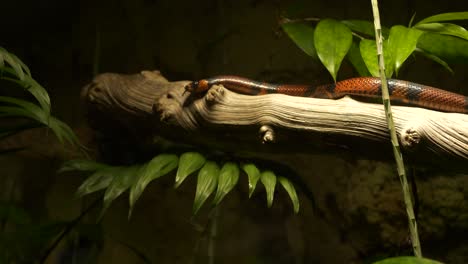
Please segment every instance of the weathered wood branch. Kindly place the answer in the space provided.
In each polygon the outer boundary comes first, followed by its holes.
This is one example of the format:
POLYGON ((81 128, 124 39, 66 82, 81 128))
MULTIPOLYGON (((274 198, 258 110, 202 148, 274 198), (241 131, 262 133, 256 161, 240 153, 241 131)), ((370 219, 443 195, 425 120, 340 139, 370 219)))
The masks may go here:
MULTIPOLYGON (((215 148, 222 151, 235 151, 238 155, 251 156, 260 153, 284 153, 293 152, 310 153, 315 152, 338 153, 346 153, 378 159, 392 159, 387 126, 382 105, 357 101, 348 97, 337 100, 331 100, 296 97, 277 94, 254 96, 237 94, 215 85, 203 98, 195 98, 188 93, 184 94, 184 86, 187 82, 169 82, 157 72, 143 72, 135 75, 104 74, 97 77, 83 92, 90 109, 91 116, 103 116, 121 124, 136 137, 145 138, 158 135, 179 143, 186 143, 215 148)), ((392 110, 402 149, 407 160, 416 164, 431 165, 453 168, 468 169, 464 165, 468 159, 468 115, 455 113, 446 113, 414 107, 394 106, 392 110)))

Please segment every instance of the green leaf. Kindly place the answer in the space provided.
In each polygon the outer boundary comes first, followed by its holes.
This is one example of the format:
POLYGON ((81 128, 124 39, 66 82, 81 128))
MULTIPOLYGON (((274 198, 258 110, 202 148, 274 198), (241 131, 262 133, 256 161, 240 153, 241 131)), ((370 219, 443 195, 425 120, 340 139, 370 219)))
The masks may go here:
POLYGON ((300 206, 298 197, 295 189, 292 183, 286 178, 280 176, 279 178, 278 176, 278 180, 287 192, 293 204, 294 212, 297 214, 299 211, 300 206))
POLYGON ((139 165, 132 165, 134 166, 122 167, 118 170, 115 170, 115 174, 104 195, 103 203, 103 207, 99 217, 101 219, 105 212, 110 206, 111 203, 119 196, 128 189, 129 189, 132 184, 139 173, 143 166, 139 165))
POLYGON ((426 18, 418 22, 416 25, 427 23, 444 21, 463 20, 464 20, 468 19, 468 12, 452 12, 450 13, 445 13, 439 14, 432 16, 426 18))
POLYGON ((34 104, 30 102, 24 100, 11 97, 0 96, 0 102, 15 105, 15 107, 11 107, 5 106, 6 107, 1 107, 0 111, 0 115, 7 116, 11 116, 24 117, 32 119, 37 121, 45 125, 48 125, 48 116, 41 108, 34 104))
MULTIPOLYGON (((360 41, 360 49, 361 55, 371 75, 375 77, 379 77, 379 67, 378 63, 377 50, 375 41, 371 40, 364 40, 366 39, 360 41)), ((385 71, 388 78, 392 77, 393 71, 393 61, 391 53, 388 49, 387 41, 384 41, 383 44, 384 51, 383 49, 385 64, 385 71)))
POLYGON ((110 166, 106 164, 95 162, 97 161, 89 160, 83 160, 78 159, 74 160, 70 160, 65 162, 58 171, 58 173, 61 173, 69 171, 96 171, 101 169, 110 168, 110 166))
POLYGON ((179 165, 175 180, 175 188, 176 188, 185 180, 187 176, 201 168, 206 161, 205 157, 199 153, 195 152, 186 152, 180 156, 179 165))
POLYGON ((63 144, 67 142, 73 145, 80 145, 79 141, 76 135, 75 135, 73 131, 67 124, 52 116, 51 116, 49 120, 49 127, 54 133, 57 137, 59 141, 63 144))
POLYGON ((119 170, 125 167, 108 167, 106 168, 100 169, 95 172, 84 181, 80 186, 77 191, 76 195, 79 197, 101 190, 109 186, 113 178, 117 175, 119 170))
MULTIPOLYGON (((365 34, 365 35, 375 37, 375 30, 373 22, 368 21, 364 20, 342 20, 341 22, 344 24, 354 32, 365 34)), ((388 36, 389 32, 388 28, 384 27, 382 27, 382 34, 385 38, 386 37, 388 36)))
MULTIPOLYGON (((416 48, 417 43, 419 38, 423 32, 417 29, 407 28, 403 26, 398 25, 391 28, 389 37, 388 41, 389 45, 387 47, 392 53, 394 65, 394 69, 397 75, 399 70, 408 57, 413 53, 416 48)), ((388 58, 384 58, 385 60, 388 58)))
POLYGON ((371 75, 361 55, 360 48, 359 50, 359 46, 354 40, 349 51, 347 55, 348 60, 349 60, 357 71, 360 76, 371 76, 371 75))
MULTIPOLYGON (((0 79, 2 79, 13 82, 17 84, 32 94, 46 113, 50 116, 50 99, 46 90, 42 86, 29 76, 25 76, 23 80, 19 80, 17 79, 4 76, 0 76, 0 79)), ((12 69, 4 67, 0 67, 0 71, 5 72, 14 76, 17 74, 12 69)))
POLYGON ((155 179, 167 174, 176 168, 178 164, 178 156, 171 154, 160 154, 144 165, 139 176, 131 188, 129 198, 130 209, 129 210, 129 216, 130 218, 135 202, 137 201, 148 184, 155 179))
POLYGON ((79 145, 78 139, 71 128, 68 125, 52 116, 41 108, 35 104, 24 100, 11 97, 0 96, 0 103, 5 103, 14 106, 0 106, 0 117, 22 117, 34 120, 40 123, 49 127, 54 133, 57 137, 61 143, 69 142, 75 145, 79 145))
POLYGON ((267 202, 268 207, 271 207, 273 202, 274 197, 274 193, 276 184, 276 175, 271 171, 266 171, 261 173, 261 181, 265 187, 266 192, 267 202))
POLYGON ((303 50, 306 54, 314 58, 317 58, 317 53, 315 49, 314 42, 314 28, 304 23, 293 22, 291 23, 284 23, 281 25, 283 29, 299 48, 303 50))
POLYGON ((14 59, 18 57, 14 56, 4 49, 5 48, 0 47, 0 53, 4 54, 3 55, 3 58, 13 69, 20 80, 23 80, 25 75, 21 67, 21 63, 14 59))
POLYGON ((318 56, 320 60, 330 73, 335 81, 336 82, 337 73, 343 59, 347 53, 352 43, 352 34, 348 27, 338 21, 331 19, 324 19, 319 22, 314 33, 314 42, 318 56))
POLYGON ((20 60, 15 54, 11 53, 8 54, 13 58, 13 60, 21 66, 22 70, 24 70, 29 77, 31 77, 31 73, 27 65, 20 60))
POLYGON ((50 113, 51 105, 49 96, 46 90, 38 83, 33 79, 29 77, 24 78, 27 82, 27 86, 25 86, 25 89, 32 94, 39 103, 46 113, 50 115, 50 113))
POLYGON ((420 54, 428 58, 441 65, 442 66, 453 75, 454 73, 454 72, 448 64, 448 63, 443 60, 440 58, 425 51, 420 49, 416 49, 415 51, 420 54))
POLYGON ((416 12, 414 13, 413 14, 408 24, 408 27, 412 27, 414 20, 416 16, 416 12))
POLYGON ((425 31, 437 33, 447 35, 455 36, 463 39, 468 40, 468 31, 464 28, 460 26, 455 24, 445 23, 428 23, 424 24, 416 25, 414 28, 425 31))
POLYGON ((254 164, 250 163, 242 166, 242 168, 248 176, 249 192, 249 198, 251 197, 256 187, 257 183, 260 178, 260 172, 256 166, 254 164))
POLYGON ((215 162, 211 161, 207 161, 198 173, 198 177, 195 197, 193 207, 193 214, 195 215, 201 207, 206 200, 216 188, 219 175, 219 167, 215 162))
POLYGON ((442 264, 442 263, 437 261, 424 258, 421 258, 409 256, 405 256, 401 257, 397 257, 385 259, 380 261, 374 262, 374 264, 442 264))
POLYGON ((433 33, 425 32, 419 39, 417 47, 423 50, 428 53, 438 57, 449 63, 468 63, 468 41, 461 39, 457 37, 450 36, 433 33))
POLYGON ((225 196, 228 193, 234 188, 238 181, 240 172, 237 164, 230 162, 226 162, 223 166, 220 172, 218 180, 218 185, 217 192, 213 201, 213 205, 218 205, 225 196))

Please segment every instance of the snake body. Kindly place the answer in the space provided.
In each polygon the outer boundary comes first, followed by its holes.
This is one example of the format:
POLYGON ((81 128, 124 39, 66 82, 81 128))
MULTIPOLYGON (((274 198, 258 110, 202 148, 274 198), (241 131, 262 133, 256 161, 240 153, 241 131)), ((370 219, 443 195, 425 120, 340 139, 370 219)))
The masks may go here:
MULTIPOLYGON (((262 95, 266 94, 277 93, 295 96, 330 99, 337 99, 346 95, 362 97, 381 98, 381 82, 380 78, 370 77, 360 77, 348 79, 331 84, 318 86, 286 84, 273 84, 260 82, 237 76, 216 76, 214 77, 192 82, 185 87, 186 91, 197 94, 207 91, 212 85, 221 85, 230 90, 238 93, 250 95, 262 95)), ((420 107, 447 112, 468 113, 468 97, 458 94, 433 87, 402 80, 392 79, 388 79, 388 86, 391 102, 395 102, 420 107)))

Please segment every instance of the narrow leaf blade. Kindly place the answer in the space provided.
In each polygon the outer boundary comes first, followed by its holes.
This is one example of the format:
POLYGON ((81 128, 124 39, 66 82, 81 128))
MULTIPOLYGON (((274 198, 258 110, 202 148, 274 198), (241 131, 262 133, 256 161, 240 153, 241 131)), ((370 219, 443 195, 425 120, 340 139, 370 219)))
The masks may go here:
POLYGON ((293 22, 291 23, 284 23, 281 25, 283 29, 298 47, 302 50, 308 55, 314 58, 317 58, 317 53, 315 49, 314 42, 314 28, 304 23, 293 22))
POLYGON ((199 153, 195 152, 188 152, 183 154, 182 154, 179 161, 179 165, 175 180, 175 188, 176 188, 185 180, 187 176, 201 168, 205 163, 206 161, 205 157, 199 153))
POLYGON ((276 180, 276 175, 271 171, 266 171, 261 173, 261 181, 263 184, 265 188, 266 192, 267 204, 269 208, 272 206, 273 201, 274 197, 274 193, 277 179, 276 180))
POLYGON ((445 13, 439 14, 432 16, 426 18, 418 22, 416 25, 427 23, 436 22, 446 21, 461 20, 467 20, 468 18, 468 12, 452 12, 448 13, 445 13))
MULTIPOLYGON (((48 115, 50 115, 50 99, 48 94, 46 90, 42 86, 29 76, 25 76, 22 81, 18 79, 0 75, 0 79, 1 79, 13 82, 27 91, 32 94, 39 103, 39 104, 48 115)), ((6 73, 13 76, 16 76, 16 72, 10 68, 6 67, 0 67, 1 74, 6 73)))
POLYGON ((33 103, 24 100, 11 97, 0 96, 0 102, 6 103, 9 104, 14 105, 24 110, 24 116, 37 121, 45 125, 48 125, 48 114, 44 112, 41 108, 33 103))
POLYGON ((218 185, 217 192, 213 201, 213 204, 218 205, 225 196, 228 193, 234 188, 238 181, 240 172, 237 164, 230 162, 226 162, 228 163, 224 164, 220 172, 218 180, 218 185))
POLYGON ((468 41, 453 36, 437 34, 438 33, 424 32, 419 39, 417 47, 423 50, 428 53, 438 57, 449 63, 462 63, 466 64, 468 60, 468 41))
POLYGON ((130 209, 129 210, 129 216, 130 216, 134 205, 148 184, 155 179, 167 174, 176 168, 178 164, 178 156, 171 154, 160 154, 151 160, 141 168, 141 172, 139 174, 135 182, 131 187, 129 198, 130 209))
POLYGON ((16 76, 21 80, 23 80, 25 76, 25 75, 22 68, 21 69, 21 64, 14 58, 17 56, 12 56, 9 52, 2 48, 0 50, 3 54, 3 57, 6 62, 12 67, 15 72, 16 76))
POLYGON ((112 180, 117 174, 117 171, 122 167, 109 167, 102 169, 98 170, 90 176, 81 184, 76 193, 77 196, 80 197, 103 189, 108 187, 112 180))
POLYGON ((25 78, 25 82, 27 82, 25 86, 25 89, 35 97, 39 104, 49 116, 50 114, 51 104, 49 95, 48 94, 46 90, 36 81, 30 77, 29 76, 25 78))
POLYGON ((458 25, 449 23, 424 23, 426 24, 421 24, 414 27, 415 28, 420 30, 442 34, 447 35, 455 36, 463 39, 468 40, 468 31, 464 28, 458 25))
POLYGON ((280 183, 284 188, 288 194, 290 198, 293 205, 294 212, 297 214, 299 212, 300 206, 298 197, 295 189, 292 183, 286 178, 280 176, 279 178, 278 176, 278 180, 280 183))
POLYGON ((14 54, 13 53, 9 53, 13 60, 21 66, 21 68, 25 71, 27 75, 31 77, 31 73, 27 65, 22 61, 14 54))
POLYGON ((193 214, 195 215, 199 210, 206 200, 216 188, 219 175, 219 166, 215 162, 211 161, 207 161, 203 167, 199 170, 198 177, 196 191, 193 207, 193 214))
POLYGON ((448 63, 443 60, 440 58, 434 55, 422 50, 418 49, 415 51, 422 55, 430 59, 439 64, 443 67, 453 75, 454 73, 454 72, 448 64, 448 63))
POLYGON ((110 206, 112 202, 124 192, 129 189, 132 184, 137 176, 139 171, 142 166, 138 165, 132 165, 134 166, 123 167, 119 170, 114 172, 115 174, 104 195, 103 202, 103 207, 100 214, 99 219, 103 216, 105 212, 110 206))
POLYGON ((110 166, 106 164, 96 162, 92 160, 83 160, 77 159, 75 160, 70 160, 64 163, 58 171, 58 173, 61 173, 69 171, 96 171, 102 169, 109 168, 110 166))
POLYGON ((62 144, 67 143, 69 143, 75 146, 79 146, 80 145, 78 137, 75 135, 73 131, 67 124, 60 120, 52 116, 51 115, 49 121, 48 125, 49 127, 54 133, 62 144))
POLYGON ((314 33, 314 42, 318 56, 320 60, 330 73, 335 81, 336 83, 337 74, 342 61, 346 55, 352 43, 352 33, 348 27, 338 21, 331 19, 324 19, 319 22, 314 33))
POLYGON ((247 175, 248 176, 249 192, 249 198, 251 197, 256 187, 257 183, 260 178, 260 174, 261 175, 259 170, 254 164, 250 163, 242 166, 242 168, 247 175))

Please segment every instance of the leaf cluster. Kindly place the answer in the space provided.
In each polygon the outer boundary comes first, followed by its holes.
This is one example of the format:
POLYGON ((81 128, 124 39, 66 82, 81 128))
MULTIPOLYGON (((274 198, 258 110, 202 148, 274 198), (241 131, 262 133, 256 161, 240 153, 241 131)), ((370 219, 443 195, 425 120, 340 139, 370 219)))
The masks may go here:
MULTIPOLYGON (((76 136, 68 125, 51 115, 51 105, 49 96, 47 92, 38 82, 34 80, 28 67, 15 55, 0 47, 0 80, 2 80, 16 84, 15 86, 20 88, 30 94, 34 98, 35 102, 28 100, 7 96, 0 96, 0 118, 4 120, 13 118, 22 120, 27 122, 13 122, 13 125, 8 126, 4 125, 0 126, 0 140, 27 129, 46 126, 52 130, 62 144, 67 143, 74 145, 79 145, 78 140, 76 136)), ((9 150, 5 150, 2 152, 9 152, 9 150)))
MULTIPOLYGON (((314 58, 318 58, 336 82, 338 71, 343 61, 346 57, 361 76, 379 76, 379 71, 374 26, 372 22, 361 20, 346 20, 324 19, 319 21, 315 27, 303 21, 293 21, 285 19, 281 26, 291 39, 308 55, 314 58)), ((382 33, 385 39, 383 46, 386 74, 388 78, 398 74, 407 59, 414 53, 422 55, 438 63, 451 73, 454 71, 449 67, 449 62, 463 62, 468 60, 468 33, 466 29, 458 25, 445 22, 447 21, 468 19, 468 12, 455 12, 435 15, 424 19, 413 25, 396 25, 390 28, 382 27, 382 33)))
POLYGON ((112 166, 89 160, 72 160, 65 163, 58 172, 75 171, 82 171, 90 174, 77 190, 77 196, 81 197, 105 189, 103 200, 103 209, 101 213, 101 217, 114 200, 125 192, 129 190, 129 217, 131 216, 134 205, 150 182, 176 171, 174 188, 178 188, 188 176, 197 173, 197 184, 193 207, 193 214, 197 213, 209 197, 213 194, 212 206, 218 205, 224 198, 237 185, 242 170, 248 177, 249 197, 251 197, 259 181, 265 186, 268 208, 272 205, 277 181, 285 189, 291 199, 295 213, 299 212, 299 200, 293 184, 285 177, 275 175, 274 171, 260 171, 254 163, 240 164, 232 162, 226 162, 221 165, 214 161, 208 160, 201 154, 197 152, 186 152, 179 156, 172 154, 160 154, 143 164, 128 166, 112 166))

